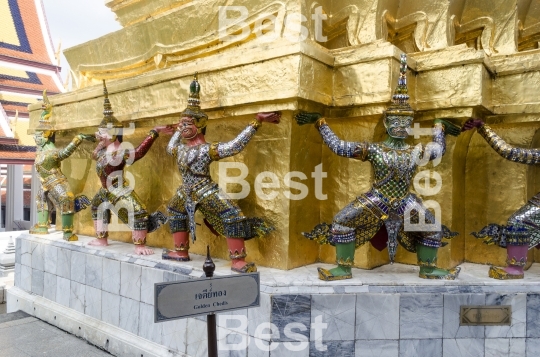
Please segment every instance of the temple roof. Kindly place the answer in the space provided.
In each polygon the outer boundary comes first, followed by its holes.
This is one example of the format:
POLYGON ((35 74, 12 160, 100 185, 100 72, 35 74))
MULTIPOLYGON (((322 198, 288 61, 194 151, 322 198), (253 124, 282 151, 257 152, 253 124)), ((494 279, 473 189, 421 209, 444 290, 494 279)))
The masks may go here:
POLYGON ((0 143, 0 164, 21 164, 25 165, 29 164, 33 164, 36 156, 36 146, 31 146, 19 145, 15 143, 0 143))
POLYGON ((49 94, 56 94, 64 91, 60 76, 60 67, 57 65, 43 7, 42 0, 0 0, 0 164, 32 164, 35 158, 36 147, 32 146, 18 145, 19 141, 15 136, 10 125, 15 123, 16 118, 24 120, 29 117, 28 112, 28 105, 35 103, 42 98, 42 93, 45 88, 49 94))
POLYGON ((0 104, 9 117, 14 117, 17 110, 20 118, 28 118, 28 104, 35 103, 41 96, 43 89, 47 89, 49 94, 56 94, 62 92, 63 88, 59 74, 61 69, 57 64, 41 0, 1 0, 0 5, 0 104))
POLYGON ((4 0, 0 2, 0 15, 2 19, 0 26, 2 37, 0 40, 0 55, 3 57, 11 57, 19 60, 19 63, 24 63, 28 65, 55 70, 57 67, 54 63, 55 58, 51 39, 48 30, 41 0, 4 0))

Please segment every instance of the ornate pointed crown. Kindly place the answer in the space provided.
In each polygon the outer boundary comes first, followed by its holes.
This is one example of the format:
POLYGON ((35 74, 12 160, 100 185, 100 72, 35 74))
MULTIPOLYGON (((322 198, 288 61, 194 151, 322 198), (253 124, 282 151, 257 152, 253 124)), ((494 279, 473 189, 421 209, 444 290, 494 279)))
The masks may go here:
POLYGON ((206 127, 208 118, 207 114, 202 111, 200 107, 200 85, 198 81, 197 74, 199 73, 195 72, 193 80, 190 85, 190 91, 188 99, 188 104, 186 108, 182 111, 181 116, 191 117, 195 119, 195 124, 197 128, 201 129, 206 127))
POLYGON ((414 112, 408 102, 409 98, 407 86, 407 79, 406 75, 407 69, 407 58, 406 54, 401 54, 400 65, 400 73, 397 86, 392 97, 392 103, 386 111, 386 116, 413 116, 414 112))
POLYGON ((43 92, 43 94, 42 111, 38 126, 37 125, 36 131, 52 131, 54 130, 52 125, 50 121, 50 119, 52 115, 52 105, 49 100, 48 98, 46 88, 43 92))
POLYGON ((104 109, 103 114, 104 116, 98 127, 101 128, 122 128, 123 126, 121 122, 120 122, 114 117, 112 107, 108 97, 108 91, 106 85, 105 80, 103 80, 104 103, 104 109))

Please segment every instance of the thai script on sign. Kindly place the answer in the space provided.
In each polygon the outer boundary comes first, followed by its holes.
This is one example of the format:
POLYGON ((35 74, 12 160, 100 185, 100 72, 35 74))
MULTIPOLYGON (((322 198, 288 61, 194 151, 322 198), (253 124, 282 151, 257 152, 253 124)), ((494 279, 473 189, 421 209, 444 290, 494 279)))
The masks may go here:
POLYGON ((195 294, 195 300, 208 299, 218 297, 223 297, 227 295, 227 294, 226 290, 218 291, 212 291, 211 288, 209 292, 208 289, 204 289, 201 293, 195 294))

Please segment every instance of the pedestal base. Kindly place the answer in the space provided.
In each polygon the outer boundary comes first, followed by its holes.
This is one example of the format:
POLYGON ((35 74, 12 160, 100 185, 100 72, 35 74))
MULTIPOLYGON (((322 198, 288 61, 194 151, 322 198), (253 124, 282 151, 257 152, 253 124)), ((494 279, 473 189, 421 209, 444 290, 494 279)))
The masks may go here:
MULTIPOLYGON (((418 267, 400 264, 388 265, 372 270, 353 269, 353 279, 325 283, 317 278, 317 267, 330 268, 327 264, 312 265, 288 271, 260 267, 261 283, 261 307, 217 315, 220 356, 376 356, 464 356, 465 350, 470 356, 540 355, 540 266, 534 264, 522 280, 503 282, 487 278, 488 266, 465 263, 458 279, 454 281, 423 280, 418 277, 418 267), (512 305, 512 322, 510 326, 459 326, 460 305, 512 305)), ((116 242, 107 247, 84 246, 92 238, 81 236, 79 243, 62 242, 61 233, 44 236, 24 235, 17 241, 15 287, 8 291, 8 311, 22 310, 85 339, 117 356, 206 356, 206 317, 190 318, 154 324, 154 283, 202 277, 204 257, 193 255, 190 262, 163 261, 160 252, 150 256, 134 256, 132 245, 116 242)), ((216 259, 216 275, 231 275, 230 262, 216 259)))
POLYGON ((10 275, 8 274, 14 273, 15 269, 15 265, 13 262, 13 265, 4 266, 0 265, 0 277, 7 277, 10 275))

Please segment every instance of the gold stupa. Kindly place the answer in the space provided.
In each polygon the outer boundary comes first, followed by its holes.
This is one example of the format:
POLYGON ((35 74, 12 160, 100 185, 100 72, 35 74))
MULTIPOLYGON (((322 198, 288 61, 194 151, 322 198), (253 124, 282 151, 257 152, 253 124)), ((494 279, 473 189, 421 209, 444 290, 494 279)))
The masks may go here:
MULTIPOLYGON (((198 71, 202 108, 209 116, 206 135, 208 141, 230 141, 258 111, 283 111, 280 125, 265 125, 243 153, 230 160, 246 163, 251 194, 239 204, 248 215, 268 217, 277 227, 267 238, 246 242, 251 259, 261 265, 289 269, 320 260, 330 262, 334 259, 333 247, 322 247, 300 235, 321 221, 330 221, 338 210, 371 186, 372 175, 369 164, 340 158, 324 147, 315 128, 300 128, 292 121, 295 110, 324 111, 333 130, 345 140, 378 141, 385 135, 381 116, 390 103, 399 71, 399 55, 408 53, 408 88, 417 128, 429 129, 434 118, 449 118, 458 125, 472 116, 482 118, 510 144, 525 147, 540 147, 540 98, 538 91, 540 80, 540 3, 535 0, 455 0, 451 1, 385 0, 258 1, 110 0, 105 3, 115 12, 124 29, 64 51, 74 73, 72 92, 49 97, 55 106, 56 130, 61 130, 56 139, 61 147, 75 134, 99 124, 102 118, 102 82, 105 78, 116 117, 127 127, 132 122, 136 128, 127 140, 137 145, 151 126, 178 122, 180 112, 185 108, 192 75, 198 71), (277 198, 265 202, 253 193, 256 175, 269 170, 280 178, 277 198), (283 193, 289 190, 282 178, 291 171, 303 171, 309 191, 306 200, 288 200, 283 193), (328 175, 321 189, 327 200, 318 199, 312 173, 321 162, 328 175), (244 11, 219 12, 224 5, 241 7, 244 11), (305 39, 297 34, 298 25, 307 29, 305 39)), ((468 234, 491 222, 502 223, 540 189, 540 169, 503 160, 474 132, 467 132, 457 138, 449 137, 446 155, 438 166, 425 166, 426 170, 438 171, 444 181, 441 191, 430 198, 441 204, 443 223, 461 234, 439 252, 439 266, 450 267, 464 261, 505 265, 505 250, 485 245, 468 234)), ((168 138, 160 137, 142 162, 128 170, 135 176, 135 189, 150 211, 164 208, 181 180, 172 158, 164 155, 168 138)), ((92 196, 99 187, 90 152, 80 150, 62 165, 74 192, 92 196)), ((226 240, 214 236, 202 223, 191 252, 203 254, 208 243, 218 257, 227 257, 226 240)), ((388 253, 366 245, 356 251, 356 266, 369 269, 388 262, 388 253)), ((173 248, 167 226, 148 236, 149 245, 173 248)), ((76 230, 82 234, 94 235, 90 213, 77 216, 76 230)), ((416 257, 400 248, 396 261, 416 264, 416 257)), ((31 106, 31 128, 38 127, 40 105, 31 106)), ((111 238, 129 242, 130 232, 111 232, 111 238)), ((429 141, 429 131, 418 130, 413 141, 429 141)), ((213 175, 217 181, 220 171, 215 163, 213 175)), ((240 185, 229 185, 229 191, 240 190, 240 185)))

